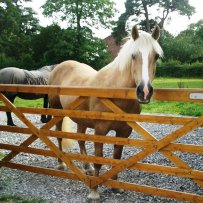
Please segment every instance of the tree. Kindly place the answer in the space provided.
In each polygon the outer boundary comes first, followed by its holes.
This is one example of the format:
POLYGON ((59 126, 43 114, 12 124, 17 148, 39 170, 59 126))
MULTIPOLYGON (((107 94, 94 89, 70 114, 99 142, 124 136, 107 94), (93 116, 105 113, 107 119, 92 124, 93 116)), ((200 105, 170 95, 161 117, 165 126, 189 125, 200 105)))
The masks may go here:
POLYGON ((189 63, 199 61, 199 62, 203 62, 203 33, 202 35, 203 27, 203 20, 200 20, 200 21, 194 24, 189 25, 188 29, 182 32, 175 38, 175 42, 177 43, 177 48, 181 49, 180 51, 179 58, 180 56, 179 60, 182 62, 187 62, 189 63))
POLYGON ((93 33, 89 28, 85 27, 81 28, 81 37, 82 43, 80 46, 80 55, 77 54, 77 50, 75 44, 77 43, 77 39, 75 37, 77 32, 76 28, 61 29, 58 25, 54 24, 45 28, 41 28, 40 32, 33 39, 33 59, 38 63, 38 67, 44 64, 56 64, 66 60, 76 60, 88 64, 96 69, 98 69, 102 67, 108 63, 110 59, 110 55, 107 51, 107 48, 103 41, 103 40, 93 37, 93 33))
POLYGON ((159 18, 159 25, 162 30, 164 26, 164 24, 169 15, 174 12, 178 12, 179 15, 181 15, 189 17, 195 12, 195 8, 194 7, 190 5, 188 0, 155 0, 153 1, 157 4, 160 11, 160 15, 158 15, 154 18, 158 20, 159 18))
POLYGON ((73 1, 71 0, 47 0, 43 6, 44 12, 43 12, 46 16, 51 17, 58 17, 59 15, 59 20, 66 21, 68 25, 67 27, 76 28, 76 36, 77 41, 76 45, 78 50, 78 54, 80 54, 80 47, 82 43, 81 37, 82 35, 82 31, 81 31, 83 26, 91 28, 101 26, 109 28, 111 26, 112 22, 112 18, 114 15, 114 4, 112 0, 82 0, 84 1, 78 0, 73 1))
POLYGON ((3 0, 0 4, 0 49, 1 67, 7 66, 7 64, 10 66, 19 66, 21 59, 23 62, 26 57, 26 62, 29 57, 31 60, 32 51, 30 47, 31 38, 38 30, 39 26, 38 19, 35 18, 35 14, 31 8, 23 7, 22 3, 26 1, 31 1, 29 0, 14 0, 16 1, 8 0, 3 0), (11 63, 6 63, 6 61, 13 62, 11 63))
POLYGON ((113 29, 113 30, 112 34, 117 44, 119 44, 122 40, 123 38, 127 36, 126 26, 126 22, 129 16, 126 13, 122 13, 117 22, 117 24, 113 29))
POLYGON ((126 9, 125 13, 120 16, 125 16, 125 21, 124 18, 119 18, 113 31, 113 35, 119 37, 117 38, 122 38, 124 32, 120 29, 126 28, 126 22, 129 18, 130 19, 141 25, 142 29, 148 32, 150 32, 154 26, 154 24, 159 24, 160 28, 164 30, 164 25, 165 21, 169 18, 170 14, 176 11, 177 12, 181 15, 185 15, 189 17, 193 14, 195 10, 194 7, 190 6, 188 2, 188 0, 178 0, 180 1, 174 0, 126 0, 125 5, 125 9, 126 9), (156 12, 154 12, 155 10, 156 8, 156 12))
POLYGON ((164 61, 175 60, 173 61, 178 61, 182 63, 189 63, 198 62, 203 62, 203 31, 203 20, 200 20, 200 21, 194 24, 189 25, 188 30, 187 28, 184 32, 183 30, 179 35, 175 37, 166 31, 164 31, 164 35, 162 35, 160 39, 160 43, 164 51, 164 61))

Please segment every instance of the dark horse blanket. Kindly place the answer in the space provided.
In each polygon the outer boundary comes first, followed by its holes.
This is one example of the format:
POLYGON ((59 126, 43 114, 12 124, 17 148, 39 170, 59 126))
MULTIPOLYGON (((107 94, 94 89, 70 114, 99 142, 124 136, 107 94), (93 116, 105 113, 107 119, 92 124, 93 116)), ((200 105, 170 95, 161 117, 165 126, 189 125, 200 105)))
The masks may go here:
MULTIPOLYGON (((48 78, 51 71, 54 69, 55 65, 50 65, 52 66, 45 66, 37 70, 28 71, 28 70, 21 69, 14 67, 8 67, 0 70, 0 84, 15 84, 36 85, 47 85, 48 78)), ((44 98, 44 108, 48 108, 48 96, 43 94, 26 93, 10 92, 3 92, 4 95, 13 103, 16 97, 17 96, 23 99, 27 99, 30 100, 35 99, 44 98)), ((7 125, 14 125, 10 112, 7 112, 7 125)), ((46 122, 46 116, 42 115, 41 120, 42 122, 46 122)))

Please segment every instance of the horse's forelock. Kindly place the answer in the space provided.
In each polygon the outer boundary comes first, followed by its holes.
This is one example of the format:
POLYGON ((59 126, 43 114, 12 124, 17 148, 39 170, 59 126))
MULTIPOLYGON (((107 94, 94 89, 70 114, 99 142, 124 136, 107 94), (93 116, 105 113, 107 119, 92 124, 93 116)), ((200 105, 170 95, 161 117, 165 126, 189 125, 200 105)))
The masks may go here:
POLYGON ((128 39, 126 43, 124 44, 115 60, 116 66, 117 67, 121 70, 124 69, 129 66, 130 63, 133 55, 135 56, 138 52, 143 52, 143 50, 146 52, 151 53, 149 52, 155 51, 158 55, 162 57, 163 56, 163 52, 161 47, 159 44, 150 34, 143 31, 140 31, 139 34, 139 38, 136 40, 135 41, 131 38, 128 37, 124 40, 128 39))

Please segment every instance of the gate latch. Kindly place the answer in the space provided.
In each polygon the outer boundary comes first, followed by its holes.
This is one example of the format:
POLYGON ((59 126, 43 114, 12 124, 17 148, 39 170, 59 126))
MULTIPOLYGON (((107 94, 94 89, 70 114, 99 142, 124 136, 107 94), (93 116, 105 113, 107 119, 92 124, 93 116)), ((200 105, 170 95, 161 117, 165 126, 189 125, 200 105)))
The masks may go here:
POLYGON ((198 99, 196 100, 200 99, 203 99, 203 93, 191 93, 190 95, 190 99, 198 99))

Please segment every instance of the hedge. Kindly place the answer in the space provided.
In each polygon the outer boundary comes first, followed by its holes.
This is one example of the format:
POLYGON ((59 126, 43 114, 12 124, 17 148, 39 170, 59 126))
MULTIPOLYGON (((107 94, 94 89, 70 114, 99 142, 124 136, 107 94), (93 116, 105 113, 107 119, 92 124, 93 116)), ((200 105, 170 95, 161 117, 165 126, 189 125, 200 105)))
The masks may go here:
POLYGON ((156 76, 159 77, 166 77, 191 78, 203 78, 203 63, 195 62, 197 63, 189 64, 182 64, 174 62, 169 62, 165 63, 158 63, 157 66, 156 76))

